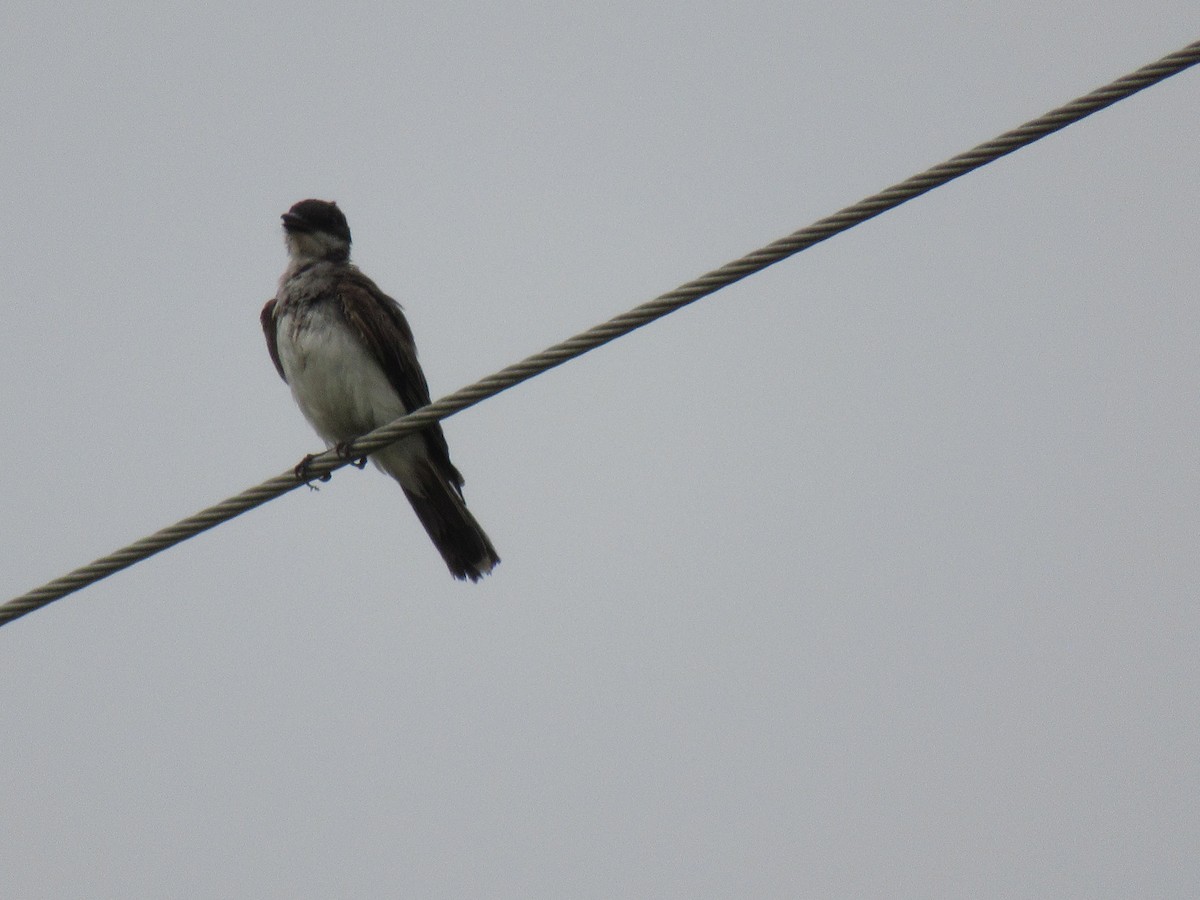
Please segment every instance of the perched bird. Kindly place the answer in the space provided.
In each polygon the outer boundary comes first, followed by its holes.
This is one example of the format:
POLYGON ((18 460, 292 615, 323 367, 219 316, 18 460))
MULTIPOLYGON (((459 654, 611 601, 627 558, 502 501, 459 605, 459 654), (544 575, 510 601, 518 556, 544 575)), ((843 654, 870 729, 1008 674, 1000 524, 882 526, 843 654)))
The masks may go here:
MULTIPOLYGON (((412 332, 397 302, 383 292, 350 261, 351 235, 346 218, 335 203, 310 198, 297 203, 281 216, 289 258, 275 297, 262 310, 261 321, 271 359, 307 420, 329 447, 337 447, 430 402, 429 388, 418 361, 412 332)), ((500 562, 492 543, 463 502, 463 478, 451 462, 441 425, 436 423, 371 455, 373 462, 398 482, 454 577, 476 581, 500 562)))

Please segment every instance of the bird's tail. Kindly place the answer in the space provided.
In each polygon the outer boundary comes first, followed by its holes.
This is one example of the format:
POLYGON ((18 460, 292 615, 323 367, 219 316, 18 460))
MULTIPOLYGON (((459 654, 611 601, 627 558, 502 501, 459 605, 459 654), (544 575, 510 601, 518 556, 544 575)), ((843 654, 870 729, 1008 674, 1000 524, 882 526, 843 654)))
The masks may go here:
POLYGON ((438 473, 433 465, 423 460, 418 466, 419 484, 411 487, 402 483, 405 494, 421 522, 455 578, 476 581, 491 571, 500 559, 486 534, 467 508, 459 492, 438 473))

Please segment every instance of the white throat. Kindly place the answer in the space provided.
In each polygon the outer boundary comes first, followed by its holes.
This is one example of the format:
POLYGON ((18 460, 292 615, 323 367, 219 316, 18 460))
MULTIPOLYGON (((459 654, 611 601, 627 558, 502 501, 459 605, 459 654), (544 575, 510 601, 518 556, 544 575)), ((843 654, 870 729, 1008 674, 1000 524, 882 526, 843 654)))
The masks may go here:
POLYGON ((349 246, 344 240, 325 232, 290 232, 285 230, 285 243, 289 256, 293 263, 306 263, 324 260, 339 260, 348 257, 349 246))

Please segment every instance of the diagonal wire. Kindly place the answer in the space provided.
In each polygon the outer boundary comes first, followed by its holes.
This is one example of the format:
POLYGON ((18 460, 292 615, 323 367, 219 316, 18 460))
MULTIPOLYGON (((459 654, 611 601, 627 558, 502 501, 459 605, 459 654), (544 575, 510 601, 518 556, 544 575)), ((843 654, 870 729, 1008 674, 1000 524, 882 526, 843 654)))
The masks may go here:
MULTIPOLYGON (((1200 62, 1200 40, 1111 83, 865 199, 683 285, 480 380, 354 440, 347 450, 352 459, 378 450, 409 434, 469 407, 675 311, 699 299, 1061 129, 1200 62)), ((289 470, 27 593, 0 606, 0 626, 299 487, 305 483, 289 470)), ((346 465, 349 460, 329 451, 313 458, 308 468, 309 477, 319 477, 346 465)))

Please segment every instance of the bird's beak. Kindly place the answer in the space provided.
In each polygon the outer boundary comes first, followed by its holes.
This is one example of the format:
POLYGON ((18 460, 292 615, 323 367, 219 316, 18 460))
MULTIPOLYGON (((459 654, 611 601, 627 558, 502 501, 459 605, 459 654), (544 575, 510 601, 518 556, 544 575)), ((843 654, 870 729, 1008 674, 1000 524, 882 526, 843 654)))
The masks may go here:
POLYGON ((281 215, 284 227, 288 231, 301 232, 309 230, 304 219, 290 211, 281 215))

